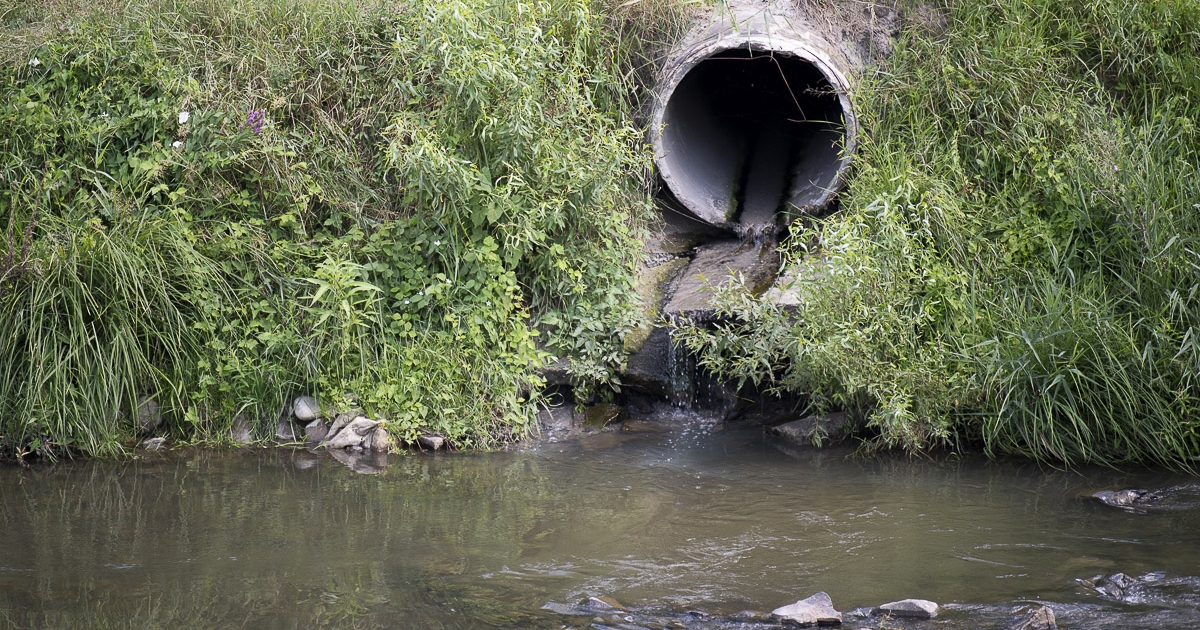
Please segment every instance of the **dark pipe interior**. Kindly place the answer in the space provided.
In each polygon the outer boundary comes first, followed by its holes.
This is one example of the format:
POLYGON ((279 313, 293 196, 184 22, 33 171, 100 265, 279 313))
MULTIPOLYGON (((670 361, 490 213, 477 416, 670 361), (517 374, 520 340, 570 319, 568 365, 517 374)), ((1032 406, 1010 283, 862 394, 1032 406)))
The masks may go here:
POLYGON ((834 185, 843 162, 840 150, 845 138, 842 104, 826 76, 810 62, 786 53, 739 48, 727 50, 704 59, 685 75, 673 91, 664 111, 662 140, 666 155, 659 164, 670 173, 671 189, 688 206, 701 205, 697 215, 710 221, 736 221, 746 225, 769 224, 780 210, 805 211, 827 200, 826 191, 834 185))

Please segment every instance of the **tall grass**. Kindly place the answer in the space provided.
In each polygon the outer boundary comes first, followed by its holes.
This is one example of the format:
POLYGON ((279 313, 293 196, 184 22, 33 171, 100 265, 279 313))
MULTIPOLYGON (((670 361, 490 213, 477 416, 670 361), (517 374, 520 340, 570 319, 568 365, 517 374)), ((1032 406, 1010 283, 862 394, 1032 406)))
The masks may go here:
POLYGON ((132 436, 131 414, 141 396, 157 396, 177 436, 221 440, 237 416, 252 422, 258 436, 270 435, 288 397, 313 392, 335 405, 366 407, 407 440, 432 430, 463 446, 490 446, 523 434, 537 409, 538 369, 553 354, 571 357, 580 386, 603 387, 623 360, 620 338, 635 316, 632 282, 638 238, 649 209, 648 159, 630 91, 655 57, 655 44, 638 37, 677 32, 686 6, 667 0, 634 2, 473 0, 361 3, 348 0, 116 0, 105 5, 0 3, 0 178, 0 225, 15 225, 2 281, 5 342, 0 440, 5 451, 112 453, 132 436))
POLYGON ((728 312, 742 318, 731 339, 700 330, 688 331, 689 340, 715 368, 811 394, 815 403, 859 407, 867 412, 874 445, 919 449, 978 440, 992 452, 1022 454, 1055 464, 1154 462, 1187 467, 1200 453, 1197 377, 1200 200, 1197 80, 1200 68, 1200 7, 1190 2, 992 0, 988 2, 947 2, 948 29, 934 34, 915 25, 905 30, 894 57, 868 77, 855 97, 866 132, 841 214, 797 229, 790 264, 800 305, 790 320, 774 308, 729 298, 728 312))
POLYGON ((126 219, 108 229, 95 222, 74 225, 53 216, 38 226, 43 235, 36 256, 40 270, 11 282, 0 301, 0 353, 7 359, 0 364, 0 412, 4 418, 6 446, 56 457, 69 447, 108 456, 119 451, 118 436, 136 434, 136 411, 141 397, 154 396, 166 409, 186 406, 190 363, 200 346, 192 324, 202 317, 188 292, 198 285, 221 290, 213 265, 195 251, 176 222, 144 216, 126 219))

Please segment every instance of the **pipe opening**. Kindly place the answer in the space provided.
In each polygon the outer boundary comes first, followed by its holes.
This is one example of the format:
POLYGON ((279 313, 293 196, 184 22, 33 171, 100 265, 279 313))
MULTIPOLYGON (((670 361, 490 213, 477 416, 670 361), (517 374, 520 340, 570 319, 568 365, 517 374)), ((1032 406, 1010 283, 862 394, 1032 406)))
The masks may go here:
POLYGON ((668 95, 661 116, 657 150, 660 172, 677 199, 701 219, 714 224, 766 225, 773 222, 778 212, 808 212, 824 207, 840 184, 840 174, 847 161, 842 150, 847 144, 844 86, 833 84, 819 65, 787 50, 767 50, 747 44, 710 53, 689 68, 668 95))

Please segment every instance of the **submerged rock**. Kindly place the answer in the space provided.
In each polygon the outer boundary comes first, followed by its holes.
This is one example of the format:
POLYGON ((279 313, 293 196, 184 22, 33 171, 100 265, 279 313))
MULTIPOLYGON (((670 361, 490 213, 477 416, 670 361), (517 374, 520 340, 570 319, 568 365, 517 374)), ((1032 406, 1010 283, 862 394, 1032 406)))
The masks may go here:
POLYGON ((1173 576, 1164 571, 1151 571, 1135 577, 1124 573, 1115 573, 1108 575, 1098 575, 1088 580, 1079 580, 1079 583, 1092 588, 1103 599, 1131 605, 1150 605, 1169 609, 1195 611, 1200 610, 1200 576, 1173 576))
POLYGON ((743 623, 767 623, 773 620, 770 613, 766 613, 754 610, 742 610, 730 616, 731 621, 743 623))
POLYGON ((1150 491, 1143 489, 1125 489, 1114 491, 1099 491, 1090 496, 1096 499, 1107 505, 1124 509, 1134 508, 1139 502, 1144 501, 1151 494, 1150 491))
POLYGON ((878 609, 884 612, 895 616, 920 619, 932 619, 936 617, 939 611, 939 606, 935 602, 919 599, 906 599, 881 605, 878 609))
POLYGON ((1013 629, 1015 630, 1057 630, 1055 615, 1052 609, 1046 606, 1040 606, 1040 607, 1028 613, 1024 619, 1013 629))
POLYGON ((628 609, 617 600, 610 597, 601 596, 599 597, 589 597, 585 604, 594 610, 612 610, 627 611, 628 609))
POLYGON ((586 408, 584 412, 584 425, 591 429, 601 429, 612 423, 620 421, 625 415, 624 409, 617 405, 609 403, 600 403, 586 408))
POLYGON ((1141 580, 1119 572, 1106 576, 1095 576, 1091 581, 1092 587, 1102 596, 1108 599, 1130 603, 1141 603, 1140 590, 1141 580))
POLYGON ((772 611, 771 615, 774 619, 801 626, 822 625, 841 625, 843 616, 833 607, 831 599, 825 592, 819 592, 811 596, 789 605, 778 608, 772 611))
POLYGON ((299 396, 294 400, 292 409, 293 415, 298 421, 306 423, 310 422, 321 416, 321 407, 315 398, 310 396, 299 396))
POLYGON ((1088 496, 1107 505, 1133 513, 1142 514, 1152 511, 1167 511, 1200 509, 1200 484, 1182 484, 1160 489, 1150 490, 1133 488, 1127 489, 1098 491, 1088 496))

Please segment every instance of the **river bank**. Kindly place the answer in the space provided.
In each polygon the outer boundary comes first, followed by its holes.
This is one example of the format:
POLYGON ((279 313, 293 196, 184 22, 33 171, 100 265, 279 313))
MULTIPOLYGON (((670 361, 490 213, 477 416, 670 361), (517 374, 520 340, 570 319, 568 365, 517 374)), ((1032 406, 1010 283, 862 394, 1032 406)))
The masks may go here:
MULTIPOLYGON (((799 399, 799 416, 845 411, 879 450, 925 451, 981 445, 992 455, 1017 454, 1055 466, 1160 464, 1186 470, 1200 458, 1200 318, 1198 106, 1200 8, 1179 0, 1140 3, 1024 0, 998 7, 976 2, 878 4, 775 2, 742 14, 740 2, 558 0, 529 6, 513 0, 397 1, 367 7, 349 0, 67 2, 0 6, 0 130, 0 230, 0 458, 116 456, 144 438, 142 406, 154 402, 165 439, 214 444, 275 439, 295 397, 307 394, 380 422, 399 445, 436 437, 459 449, 491 449, 522 439, 546 405, 620 402, 629 391, 668 398, 662 371, 643 379, 641 348, 701 365, 724 381, 799 399), (798 40, 760 55, 763 39, 705 48, 672 71, 682 98, 653 103, 672 45, 708 19, 727 31, 758 17, 767 31, 786 21, 798 40), (725 119, 739 120, 721 137, 740 148, 705 177, 705 159, 656 157, 725 119), (676 212, 691 212, 719 233, 702 243, 665 244, 658 229, 676 212), (687 95, 770 83, 770 108, 741 107, 740 94, 712 101, 687 95), (721 214, 705 220, 694 202, 715 176, 721 214), (801 17, 819 25, 820 41, 802 36, 801 17), (807 131, 785 142, 778 131, 803 122, 807 131), (799 160, 820 144, 821 165, 799 160), (647 114, 674 130, 648 129, 647 114), (831 120, 809 121, 795 106, 831 120)), ((721 142, 698 147, 722 156, 721 142)))

